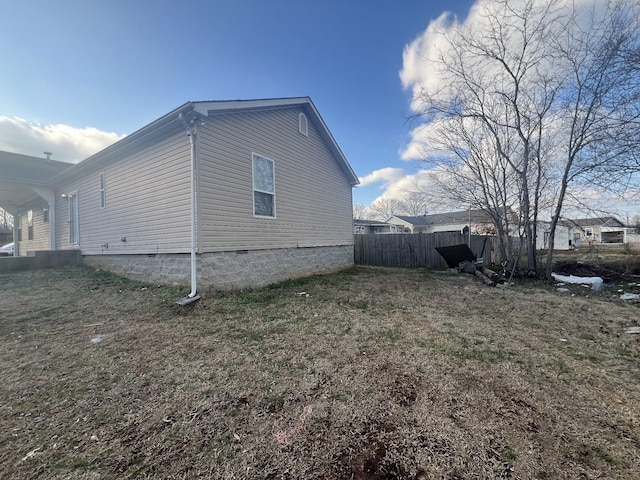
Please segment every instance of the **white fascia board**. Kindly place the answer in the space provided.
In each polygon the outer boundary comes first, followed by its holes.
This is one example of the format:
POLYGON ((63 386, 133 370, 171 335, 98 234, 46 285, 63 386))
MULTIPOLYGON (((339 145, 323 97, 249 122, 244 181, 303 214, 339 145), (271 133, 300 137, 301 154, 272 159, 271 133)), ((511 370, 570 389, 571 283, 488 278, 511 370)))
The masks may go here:
POLYGON ((210 111, 225 111, 248 110, 256 109, 280 107, 298 105, 310 103, 309 97, 294 97, 292 98, 260 99, 252 100, 209 101, 192 102, 196 112, 206 116, 210 111))

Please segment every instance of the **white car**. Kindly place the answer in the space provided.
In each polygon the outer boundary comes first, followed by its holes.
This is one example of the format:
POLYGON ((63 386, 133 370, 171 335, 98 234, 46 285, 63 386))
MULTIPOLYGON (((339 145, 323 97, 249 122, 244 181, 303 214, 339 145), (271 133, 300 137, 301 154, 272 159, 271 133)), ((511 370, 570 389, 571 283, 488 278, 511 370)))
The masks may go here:
POLYGON ((13 256, 14 254, 14 244, 13 242, 0 247, 0 256, 13 256))

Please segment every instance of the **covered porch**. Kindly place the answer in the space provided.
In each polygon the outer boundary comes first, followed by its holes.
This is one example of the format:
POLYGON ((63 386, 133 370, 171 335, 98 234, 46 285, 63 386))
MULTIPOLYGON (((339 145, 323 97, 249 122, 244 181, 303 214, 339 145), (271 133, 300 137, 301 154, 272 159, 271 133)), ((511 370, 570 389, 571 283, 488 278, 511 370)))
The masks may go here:
POLYGON ((0 207, 13 216, 13 238, 15 246, 15 256, 25 256, 28 247, 33 250, 56 250, 55 217, 56 211, 55 191, 50 182, 56 175, 73 164, 51 160, 50 153, 46 153, 46 158, 41 158, 9 152, 0 151, 0 207), (36 241, 36 231, 39 236, 36 241))

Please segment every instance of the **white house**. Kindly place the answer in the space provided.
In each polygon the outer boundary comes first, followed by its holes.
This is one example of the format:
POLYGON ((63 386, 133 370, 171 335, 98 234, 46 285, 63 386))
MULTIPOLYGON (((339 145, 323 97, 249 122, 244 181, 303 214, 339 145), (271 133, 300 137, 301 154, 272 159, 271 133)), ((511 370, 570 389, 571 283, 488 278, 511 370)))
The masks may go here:
POLYGON ((372 220, 354 219, 353 223, 354 229, 354 234, 387 234, 404 233, 404 227, 398 224, 394 224, 372 220))
MULTIPOLYGON (((404 225, 405 230, 414 233, 459 232, 467 232, 470 227, 471 234, 490 235, 495 235, 497 231, 493 220, 489 214, 482 210, 467 210, 417 216, 395 216, 388 220, 389 223, 404 225)), ((570 230, 567 226, 558 224, 556 228, 554 246, 555 250, 566 250, 570 248, 570 230)), ((550 226, 550 222, 539 221, 537 225, 537 240, 536 245, 537 249, 548 249, 550 226)), ((517 218, 512 213, 511 223, 512 235, 517 237, 517 218)))
POLYGON ((604 217, 596 217, 564 220, 562 224, 568 227, 572 233, 572 244, 577 247, 583 245, 603 243, 629 243, 628 235, 630 229, 625 227, 624 223, 615 217, 610 216, 604 217))
POLYGON ((256 100, 188 102, 87 159, 60 172, 14 204, 21 226, 33 221, 35 232, 44 227, 43 212, 49 211, 49 241, 45 244, 20 242, 21 253, 31 249, 80 249, 86 264, 137 279, 167 283, 188 283, 196 270, 198 284, 221 289, 259 286, 289 278, 340 269, 353 265, 352 187, 359 181, 310 98, 302 97, 256 100), (27 217, 27 205, 34 204, 31 217, 27 217))
POLYGON ((471 234, 495 234, 495 228, 494 223, 490 215, 486 212, 482 210, 465 210, 460 211, 432 214, 417 216, 409 216, 397 215, 390 218, 387 222, 402 225, 409 233, 431 233, 453 231, 461 232, 466 228, 471 228, 471 234))

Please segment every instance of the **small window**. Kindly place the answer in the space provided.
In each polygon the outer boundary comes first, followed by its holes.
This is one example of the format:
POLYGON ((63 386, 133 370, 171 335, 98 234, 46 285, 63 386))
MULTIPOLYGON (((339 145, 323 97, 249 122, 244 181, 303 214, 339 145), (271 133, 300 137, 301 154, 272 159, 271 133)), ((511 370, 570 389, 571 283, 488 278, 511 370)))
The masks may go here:
POLYGON ((271 160, 253 153, 252 157, 253 169, 253 185, 254 207, 254 216, 275 217, 275 193, 274 170, 274 162, 271 160))
POLYGON ((78 209, 78 192, 75 192, 67 194, 69 221, 68 219, 69 227, 69 244, 74 245, 79 244, 79 232, 78 209))
POLYGON ((365 232, 365 227, 363 226, 355 226, 354 229, 355 230, 354 233, 357 234, 364 234, 365 232))
POLYGON ((28 210, 27 218, 28 220, 28 240, 33 240, 34 238, 34 227, 33 210, 28 210))
POLYGON ((43 222, 44 224, 48 224, 49 222, 49 210, 48 208, 44 208, 43 211, 43 222))
POLYGON ((100 202, 100 206, 103 210, 106 206, 106 192, 105 175, 104 173, 100 173, 100 202))
POLYGON ((308 121, 306 115, 303 113, 299 113, 298 119, 299 121, 299 133, 305 136, 308 136, 308 121))
POLYGON ((585 236, 588 237, 592 237, 593 235, 593 229, 591 228, 585 228, 585 236))

